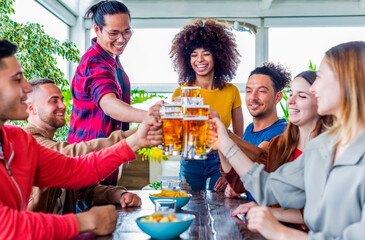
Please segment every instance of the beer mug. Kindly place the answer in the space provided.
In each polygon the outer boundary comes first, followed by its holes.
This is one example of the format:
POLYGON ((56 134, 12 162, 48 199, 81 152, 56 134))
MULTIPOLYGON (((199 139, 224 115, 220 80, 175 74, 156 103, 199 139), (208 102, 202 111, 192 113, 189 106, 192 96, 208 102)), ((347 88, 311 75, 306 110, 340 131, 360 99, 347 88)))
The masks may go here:
POLYGON ((205 100, 201 97, 182 97, 181 100, 181 104, 184 105, 203 105, 203 100, 205 100))
POLYGON ((182 111, 184 115, 189 116, 193 115, 200 116, 209 116, 209 105, 183 105, 182 107, 182 111))
POLYGON ((183 119, 183 152, 182 157, 187 159, 204 160, 207 158, 206 153, 211 150, 206 148, 206 134, 208 126, 208 120, 209 116, 191 115, 186 115, 183 119))
POLYGON ((181 98, 186 97, 201 97, 201 88, 197 86, 182 86, 181 89, 181 95, 180 93, 181 98))
POLYGON ((167 115, 181 115, 182 111, 182 105, 179 103, 174 102, 172 103, 167 103, 163 105, 160 109, 160 116, 167 115))
POLYGON ((181 112, 181 105, 175 104, 166 104, 160 108, 160 112, 162 124, 163 138, 163 147, 164 155, 176 156, 181 154, 182 144, 183 116, 181 112))

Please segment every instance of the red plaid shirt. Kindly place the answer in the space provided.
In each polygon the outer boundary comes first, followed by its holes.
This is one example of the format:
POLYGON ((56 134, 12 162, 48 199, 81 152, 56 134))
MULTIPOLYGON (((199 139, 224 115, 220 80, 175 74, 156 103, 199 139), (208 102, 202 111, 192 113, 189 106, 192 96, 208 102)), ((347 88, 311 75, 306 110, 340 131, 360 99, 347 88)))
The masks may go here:
MULTIPOLYGON (((112 131, 121 129, 121 122, 114 119, 106 115, 100 107, 98 103, 104 94, 113 93, 120 99, 129 104, 130 102, 130 84, 128 76, 125 73, 119 61, 117 61, 123 83, 123 90, 117 82, 115 66, 117 60, 113 58, 96 42, 96 37, 92 41, 92 45, 83 56, 71 84, 71 92, 73 100, 73 104, 68 137, 68 142, 71 143, 90 140, 95 138, 108 137, 112 131)), ((122 130, 126 130, 124 126, 122 130)))

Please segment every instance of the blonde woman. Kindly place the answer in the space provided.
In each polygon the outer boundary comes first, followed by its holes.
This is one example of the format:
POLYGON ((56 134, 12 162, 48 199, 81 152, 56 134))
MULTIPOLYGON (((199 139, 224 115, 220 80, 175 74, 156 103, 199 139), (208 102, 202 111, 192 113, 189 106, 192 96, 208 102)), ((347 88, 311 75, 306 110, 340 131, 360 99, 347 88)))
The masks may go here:
POLYGON ((365 42, 360 41, 341 44, 330 49, 326 53, 317 73, 317 79, 310 89, 317 99, 318 105, 318 114, 323 115, 334 115, 335 119, 333 126, 325 133, 312 140, 307 146, 302 155, 292 162, 284 165, 274 172, 269 174, 263 170, 264 166, 253 162, 230 140, 223 124, 217 119, 213 120, 217 128, 217 134, 211 133, 209 143, 223 153, 229 163, 241 177, 243 183, 260 205, 269 205, 278 203, 284 208, 304 209, 304 220, 310 231, 307 233, 281 225, 272 215, 267 207, 256 207, 248 208, 247 217, 249 230, 261 233, 265 238, 276 239, 361 239, 365 236, 365 174, 365 70, 365 42))

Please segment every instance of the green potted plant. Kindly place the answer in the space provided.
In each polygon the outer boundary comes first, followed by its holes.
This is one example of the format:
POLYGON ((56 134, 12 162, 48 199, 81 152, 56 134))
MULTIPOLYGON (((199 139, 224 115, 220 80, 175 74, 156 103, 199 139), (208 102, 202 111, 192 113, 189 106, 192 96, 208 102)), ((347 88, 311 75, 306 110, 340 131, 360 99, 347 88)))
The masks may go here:
MULTIPOLYGON (((0 39, 6 39, 17 44, 18 46, 18 50, 17 57, 24 70, 25 79, 41 78, 39 77, 53 79, 59 87, 60 86, 65 97, 65 103, 67 107, 66 117, 68 121, 71 111, 71 96, 69 90, 69 82, 65 79, 64 74, 57 66, 56 56, 60 56, 68 61, 78 63, 80 60, 80 53, 76 46, 73 42, 67 41, 62 42, 52 37, 45 33, 43 26, 37 23, 19 23, 11 19, 9 15, 16 13, 13 7, 15 0, 0 0, 0 39)), ((68 125, 67 125, 56 132, 55 137, 58 140, 66 140, 68 129, 68 125)), ((23 121, 13 121, 8 123, 20 126, 24 126, 27 122, 23 121)))

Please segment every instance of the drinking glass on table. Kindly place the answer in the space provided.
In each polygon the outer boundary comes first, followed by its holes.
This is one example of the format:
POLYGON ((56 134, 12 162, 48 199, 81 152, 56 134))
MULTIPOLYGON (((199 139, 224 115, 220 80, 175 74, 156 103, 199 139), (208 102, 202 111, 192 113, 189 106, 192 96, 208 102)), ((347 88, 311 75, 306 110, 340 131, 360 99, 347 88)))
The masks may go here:
POLYGON ((155 212, 159 214, 168 215, 172 214, 176 212, 176 199, 158 199, 154 201, 155 205, 155 212))

